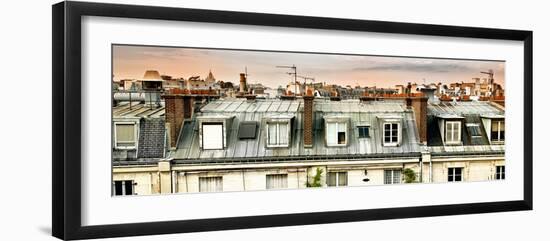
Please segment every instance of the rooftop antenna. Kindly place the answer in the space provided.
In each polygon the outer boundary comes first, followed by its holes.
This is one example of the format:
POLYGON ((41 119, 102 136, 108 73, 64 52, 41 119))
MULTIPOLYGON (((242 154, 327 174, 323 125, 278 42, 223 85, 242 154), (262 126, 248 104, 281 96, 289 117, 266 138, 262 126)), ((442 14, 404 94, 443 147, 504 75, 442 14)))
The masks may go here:
POLYGON ((276 68, 283 68, 292 69, 293 71, 294 72, 290 72, 286 74, 293 75, 294 77, 294 87, 295 89, 294 96, 296 96, 297 88, 297 84, 296 86, 297 80, 297 67, 294 65, 290 66, 276 66, 276 68))

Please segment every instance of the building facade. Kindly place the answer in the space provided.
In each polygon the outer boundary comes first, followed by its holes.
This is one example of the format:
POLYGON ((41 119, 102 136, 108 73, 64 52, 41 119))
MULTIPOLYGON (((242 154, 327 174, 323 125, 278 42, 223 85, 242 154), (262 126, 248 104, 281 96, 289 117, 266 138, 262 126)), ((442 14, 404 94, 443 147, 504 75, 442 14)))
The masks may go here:
POLYGON ((487 101, 430 103, 427 97, 371 98, 338 101, 314 97, 309 93, 302 97, 283 99, 218 99, 205 102, 201 96, 189 94, 165 94, 160 107, 137 110, 138 102, 131 111, 128 103, 119 102, 113 109, 113 195, 141 195, 165 193, 185 193, 260 190, 274 189, 382 185, 406 183, 417 183, 496 180, 504 178, 504 108, 487 101))

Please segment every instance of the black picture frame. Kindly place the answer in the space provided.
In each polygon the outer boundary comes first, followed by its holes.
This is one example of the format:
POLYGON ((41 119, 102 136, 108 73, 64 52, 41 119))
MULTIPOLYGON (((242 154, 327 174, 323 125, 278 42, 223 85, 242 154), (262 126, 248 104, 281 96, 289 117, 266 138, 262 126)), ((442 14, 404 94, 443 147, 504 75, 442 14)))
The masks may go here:
POLYGON ((53 236, 63 239, 81 239, 192 232, 252 228, 375 220, 511 211, 532 210, 533 199, 532 178, 532 115, 533 31, 528 31, 406 23, 269 14, 176 8, 80 2, 62 2, 53 5, 53 41, 52 45, 53 61, 53 113, 52 126, 53 132, 52 169, 53 179, 52 210, 53 236), (81 129, 81 20, 82 16, 94 16, 184 21, 306 28, 316 29, 362 31, 369 32, 474 38, 524 41, 524 162, 523 199, 498 202, 491 202, 413 207, 358 210, 240 217, 122 224, 91 226, 81 226, 81 142, 82 138, 81 129))

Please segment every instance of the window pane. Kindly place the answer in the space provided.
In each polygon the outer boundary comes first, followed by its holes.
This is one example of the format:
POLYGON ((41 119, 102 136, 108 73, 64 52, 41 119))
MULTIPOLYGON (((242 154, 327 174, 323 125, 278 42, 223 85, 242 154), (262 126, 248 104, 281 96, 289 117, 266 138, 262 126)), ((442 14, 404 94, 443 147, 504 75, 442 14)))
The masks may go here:
POLYGON ((384 170, 384 184, 391 184, 392 182, 392 171, 390 170, 384 170))
POLYGON ((133 195, 133 182, 131 181, 126 181, 124 182, 125 188, 125 195, 133 195))
POLYGON ((344 132, 338 132, 338 144, 346 144, 346 133, 344 132))
POLYGON ((339 172, 338 175, 338 186, 347 186, 347 172, 339 172))
POLYGON ((401 183, 401 171, 399 170, 394 170, 393 173, 393 182, 394 184, 399 183, 401 183))
POLYGON ((326 132, 327 130, 326 136, 327 140, 327 144, 332 145, 336 144, 337 142, 337 135, 336 137, 337 128, 336 123, 328 123, 326 132))
POLYGON ((445 129, 446 135, 446 141, 452 141, 452 124, 447 122, 445 126, 446 126, 446 131, 445 129))
POLYGON ((288 143, 288 124, 286 123, 279 123, 279 144, 282 145, 287 145, 288 143))
POLYGON ((122 188, 122 181, 115 181, 115 195, 123 195, 122 188))
POLYGON ((271 123, 269 124, 268 125, 268 134, 269 138, 268 140, 268 144, 272 145, 276 145, 277 143, 277 125, 275 123, 271 123))
POLYGON ((359 133, 359 138, 365 138, 369 137, 369 128, 365 126, 360 126, 362 127, 358 127, 359 133))
POLYGON ((336 186, 336 173, 332 172, 329 172, 328 174, 327 181, 327 185, 330 186, 336 186))

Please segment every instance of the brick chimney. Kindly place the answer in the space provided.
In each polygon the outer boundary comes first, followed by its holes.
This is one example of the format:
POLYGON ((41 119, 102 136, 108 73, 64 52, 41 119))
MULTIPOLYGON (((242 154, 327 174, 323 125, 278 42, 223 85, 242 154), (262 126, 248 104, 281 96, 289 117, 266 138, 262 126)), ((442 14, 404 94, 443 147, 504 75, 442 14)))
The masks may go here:
POLYGON ((246 93, 247 91, 246 74, 244 73, 240 73, 240 91, 238 92, 242 93, 246 93))
POLYGON ((304 110, 303 114, 304 126, 304 146, 305 148, 309 148, 313 147, 313 138, 314 114, 313 107, 314 97, 311 89, 308 89, 305 96, 303 96, 304 102, 304 110))
POLYGON ((407 107, 414 109, 415 118, 419 135, 419 141, 422 143, 427 143, 427 109, 428 97, 424 96, 416 96, 414 97, 407 97, 406 99, 407 107))
POLYGON ((189 90, 185 89, 184 94, 167 94, 163 96, 165 100, 165 120, 169 133, 170 147, 174 149, 177 145, 178 138, 182 128, 185 119, 190 119, 193 114, 193 104, 194 100, 193 96, 189 94, 189 90))

